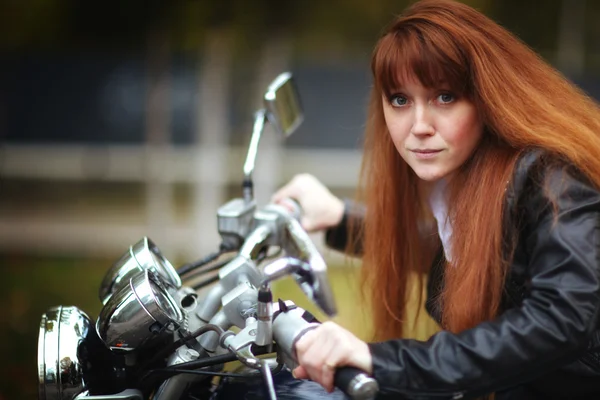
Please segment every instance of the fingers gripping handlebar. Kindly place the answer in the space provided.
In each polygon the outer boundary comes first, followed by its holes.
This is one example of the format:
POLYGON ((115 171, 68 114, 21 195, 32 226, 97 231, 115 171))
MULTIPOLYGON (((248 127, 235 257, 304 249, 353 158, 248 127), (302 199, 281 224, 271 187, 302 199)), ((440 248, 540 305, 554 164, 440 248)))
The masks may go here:
MULTIPOLYGON (((277 343, 281 355, 286 365, 291 368, 297 366, 297 360, 295 346, 302 336, 309 331, 318 327, 319 323, 303 309, 295 306, 290 302, 284 303, 280 300, 278 310, 273 321, 273 337, 277 343)), ((379 390, 377 381, 358 368, 350 367, 342 367, 336 369, 334 380, 335 385, 353 400, 364 400, 373 399, 379 390)))

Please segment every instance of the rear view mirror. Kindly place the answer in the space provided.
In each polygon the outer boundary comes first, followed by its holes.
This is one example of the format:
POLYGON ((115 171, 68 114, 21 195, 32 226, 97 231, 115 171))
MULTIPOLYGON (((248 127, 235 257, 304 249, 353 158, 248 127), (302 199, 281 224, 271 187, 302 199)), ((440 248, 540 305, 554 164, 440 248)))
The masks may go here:
POLYGON ((253 129, 249 147, 244 166, 243 200, 245 205, 251 205, 254 200, 253 190, 252 175, 254 170, 259 141, 266 121, 268 121, 280 135, 286 137, 292 134, 303 121, 303 114, 300 103, 299 96, 290 72, 284 72, 274 79, 268 87, 263 99, 265 108, 258 111, 255 114, 253 129))
POLYGON ((284 72, 277 77, 269 86, 264 96, 264 101, 267 117, 269 121, 280 134, 287 137, 293 133, 303 121, 304 118, 299 96, 294 81, 290 72, 284 72))

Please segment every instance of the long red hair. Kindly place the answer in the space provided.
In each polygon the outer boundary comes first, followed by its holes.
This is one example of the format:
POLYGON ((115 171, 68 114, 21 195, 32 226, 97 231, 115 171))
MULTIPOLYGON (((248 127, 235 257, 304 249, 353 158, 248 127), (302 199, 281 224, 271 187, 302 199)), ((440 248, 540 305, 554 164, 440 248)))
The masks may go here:
POLYGON ((376 339, 381 340, 401 336, 406 314, 408 283, 412 275, 426 273, 432 259, 430 250, 423 242, 419 233, 426 212, 419 194, 419 179, 398 154, 392 142, 383 117, 382 101, 409 76, 415 76, 425 87, 435 87, 440 81, 448 83, 455 92, 468 98, 476 105, 484 123, 484 136, 479 146, 452 181, 449 214, 453 229, 451 266, 445 268, 445 284, 443 292, 443 328, 456 332, 469 328, 498 314, 506 275, 510 261, 509 238, 503 237, 504 192, 511 177, 519 154, 526 148, 539 147, 570 161, 600 187, 600 111, 598 105, 509 32, 469 6, 450 0, 421 0, 395 20, 376 45, 371 64, 374 81, 370 101, 361 178, 361 198, 368 207, 364 230, 363 282, 370 296, 376 339))

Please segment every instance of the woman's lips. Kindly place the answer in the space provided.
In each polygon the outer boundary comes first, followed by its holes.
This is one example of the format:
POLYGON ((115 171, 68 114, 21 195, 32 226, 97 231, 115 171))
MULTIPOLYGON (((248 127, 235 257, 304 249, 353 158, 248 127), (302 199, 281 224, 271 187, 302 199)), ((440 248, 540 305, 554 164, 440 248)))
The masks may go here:
POLYGON ((414 153, 416 158, 419 159, 430 159, 435 157, 443 150, 429 149, 414 149, 410 152, 414 153))

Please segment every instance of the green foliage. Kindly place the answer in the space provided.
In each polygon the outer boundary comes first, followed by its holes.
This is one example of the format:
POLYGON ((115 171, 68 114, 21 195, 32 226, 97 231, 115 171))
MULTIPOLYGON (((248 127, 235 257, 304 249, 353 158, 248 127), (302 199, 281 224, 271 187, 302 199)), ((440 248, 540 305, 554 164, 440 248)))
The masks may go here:
MULTIPOLYGON (((312 0, 294 2, 270 0, 169 1, 171 2, 133 0, 92 3, 73 0, 39 0, 21 1, 13 0, 0 2, 0 47, 16 49, 36 48, 59 49, 84 49, 90 47, 107 47, 111 49, 144 49, 148 32, 165 31, 170 33, 174 50, 194 50, 203 45, 203 40, 208 30, 226 28, 233 31, 237 40, 258 41, 273 35, 284 34, 291 38, 298 47, 307 47, 329 39, 334 41, 343 40, 358 46, 370 46, 384 26, 414 0, 379 0, 373 3, 360 0, 333 0, 325 2, 312 0)), ((552 47, 556 34, 556 21, 562 0, 548 0, 542 8, 535 2, 523 2, 519 0, 462 0, 466 3, 500 20, 518 32, 526 40, 543 47, 552 47)))
POLYGON ((0 283, 0 321, 2 321, 2 340, 0 340, 0 359, 4 360, 0 369, 0 399, 37 399, 37 346, 39 327, 42 314, 51 307, 58 305, 75 305, 87 313, 92 318, 96 318, 101 304, 98 298, 99 283, 110 265, 108 260, 94 260, 70 258, 40 258, 31 256, 11 255, 1 255, 0 261, 2 276, 0 283))

